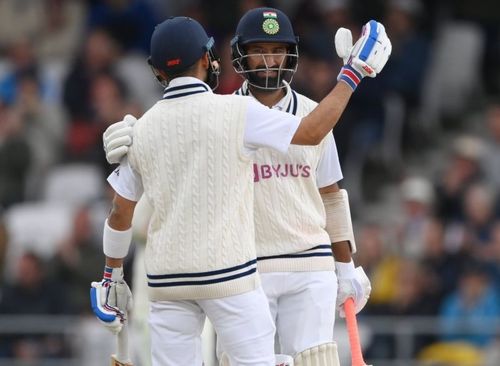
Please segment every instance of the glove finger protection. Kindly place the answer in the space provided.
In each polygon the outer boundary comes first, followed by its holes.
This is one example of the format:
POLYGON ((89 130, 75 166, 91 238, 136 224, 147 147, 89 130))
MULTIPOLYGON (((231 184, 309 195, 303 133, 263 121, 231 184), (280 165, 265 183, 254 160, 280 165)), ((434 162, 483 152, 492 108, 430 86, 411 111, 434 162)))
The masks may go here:
POLYGON ((132 296, 131 292, 128 285, 124 282, 115 282, 111 284, 108 296, 108 304, 113 307, 120 309, 124 313, 125 313, 131 310, 133 305, 132 296))
MULTIPOLYGON (((374 77, 380 73, 385 65, 392 51, 392 45, 386 33, 385 28, 381 23, 377 23, 377 32, 373 32, 376 34, 376 38, 367 41, 367 43, 373 41, 371 51, 366 55, 360 54, 359 59, 364 62, 372 68, 376 73, 368 76, 374 77)), ((373 24, 370 29, 374 27, 373 24)), ((372 37, 370 34, 368 37, 372 37)))
POLYGON ((100 282, 92 282, 90 292, 91 304, 92 310, 99 321, 103 325, 114 334, 118 334, 122 330, 125 315, 119 308, 111 306, 107 303, 108 290, 110 281, 104 280, 100 282))
POLYGON ((337 55, 343 60, 344 66, 348 62, 353 46, 352 34, 350 30, 341 27, 337 31, 335 35, 335 47, 337 55))
POLYGON ((372 20, 363 26, 361 36, 356 43, 352 47, 352 36, 349 30, 341 27, 337 32, 335 38, 335 45, 337 53, 344 60, 344 66, 336 79, 346 82, 354 91, 363 78, 367 76, 372 77, 376 77, 381 71, 385 65, 392 51, 392 46, 388 37, 382 24, 372 20))
POLYGON ((123 272, 121 268, 112 269, 106 266, 104 278, 101 282, 92 282, 90 291, 91 305, 93 311, 100 323, 102 324, 114 334, 119 333, 127 319, 127 312, 131 309, 133 304, 131 291, 126 283, 123 279, 123 272))

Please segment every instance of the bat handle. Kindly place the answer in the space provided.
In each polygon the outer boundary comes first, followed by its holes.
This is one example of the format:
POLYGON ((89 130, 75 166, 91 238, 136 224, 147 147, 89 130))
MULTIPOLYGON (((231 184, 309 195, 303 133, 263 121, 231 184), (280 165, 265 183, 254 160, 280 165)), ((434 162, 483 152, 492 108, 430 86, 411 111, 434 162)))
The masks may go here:
POLYGON ((352 362, 352 366, 367 366, 363 358, 359 337, 357 322, 355 311, 354 301, 352 298, 348 298, 344 304, 344 308, 349 339, 351 354, 352 362))
POLYGON ((126 363, 130 362, 129 358, 128 345, 128 329, 127 324, 124 324, 121 331, 118 334, 116 338, 117 338, 117 351, 116 356, 117 360, 121 362, 126 363))

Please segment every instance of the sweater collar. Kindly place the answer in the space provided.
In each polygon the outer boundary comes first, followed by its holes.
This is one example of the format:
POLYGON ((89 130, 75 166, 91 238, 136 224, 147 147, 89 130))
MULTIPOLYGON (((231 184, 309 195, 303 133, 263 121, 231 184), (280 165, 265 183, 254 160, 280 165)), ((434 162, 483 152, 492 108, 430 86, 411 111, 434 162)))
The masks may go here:
POLYGON ((205 83, 199 79, 192 77, 179 77, 170 81, 169 85, 164 91, 163 99, 172 99, 186 96, 195 94, 208 92, 212 93, 210 87, 205 83))

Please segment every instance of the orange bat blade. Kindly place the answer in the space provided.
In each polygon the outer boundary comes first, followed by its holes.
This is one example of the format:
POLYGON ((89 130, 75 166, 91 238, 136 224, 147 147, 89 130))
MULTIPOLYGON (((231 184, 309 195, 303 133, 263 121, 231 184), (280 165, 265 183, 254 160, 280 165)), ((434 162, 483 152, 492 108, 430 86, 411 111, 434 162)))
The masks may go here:
POLYGON ((346 321, 349 338, 350 347, 352 363, 352 366, 371 366, 366 364, 363 358, 359 337, 357 322, 355 312, 354 299, 350 298, 345 301, 344 305, 344 309, 346 317, 346 321))

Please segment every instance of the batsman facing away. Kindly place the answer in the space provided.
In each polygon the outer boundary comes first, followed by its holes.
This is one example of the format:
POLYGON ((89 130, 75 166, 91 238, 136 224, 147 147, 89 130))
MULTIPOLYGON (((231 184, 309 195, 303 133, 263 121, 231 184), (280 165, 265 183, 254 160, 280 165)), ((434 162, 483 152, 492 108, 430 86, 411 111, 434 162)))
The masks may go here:
MULTIPOLYGON (((115 162, 128 153, 130 164, 124 159, 118 171, 108 179, 116 192, 113 210, 105 225, 104 247, 107 265, 119 268, 130 243, 130 222, 135 203, 143 192, 154 208, 148 235, 146 264, 151 304, 150 319, 154 365, 201 365, 200 336, 205 313, 212 321, 227 363, 233 365, 274 365, 273 343, 274 325, 278 331, 281 352, 295 356, 296 364, 323 365, 321 359, 338 361, 333 337, 334 307, 353 296, 357 312, 365 305, 370 289, 369 282, 361 268, 355 269, 350 255, 356 250, 346 195, 335 183, 342 178, 333 136, 329 133, 337 121, 354 89, 364 76, 376 76, 386 63, 392 48, 382 25, 374 21, 368 22, 359 41, 352 47, 347 30, 339 31, 336 41, 337 51, 345 61, 336 87, 319 105, 290 89, 289 84, 298 63, 297 41, 288 18, 277 9, 261 8, 252 10, 241 19, 233 43, 233 65, 247 80, 236 93, 244 96, 215 96, 202 81, 217 73, 217 65, 210 53, 212 44, 198 23, 188 18, 169 19, 157 27, 152 39, 151 62, 161 80, 168 83, 164 97, 136 123, 131 117, 110 127, 104 135, 108 161, 115 162), (289 167, 291 175, 256 176, 263 166, 289 167), (197 29, 197 36, 183 43, 182 37, 168 38, 175 30, 177 35, 193 33, 197 29), (310 167, 301 174, 292 174, 292 166, 310 167), (255 183, 251 182, 252 158, 254 162, 255 183), (310 147, 288 146, 290 142, 296 145, 319 145, 310 147), (253 241, 253 219, 255 223, 255 247, 253 241), (255 192, 253 217, 252 210, 253 188, 255 192), (270 108, 255 103, 254 98, 270 108), (176 60, 190 60, 180 64, 176 60)), ((105 295, 96 299, 114 320, 100 318, 108 324, 120 323, 125 309, 105 295)), ((113 287, 104 285, 105 280, 93 285, 100 293, 109 294, 113 287)))

